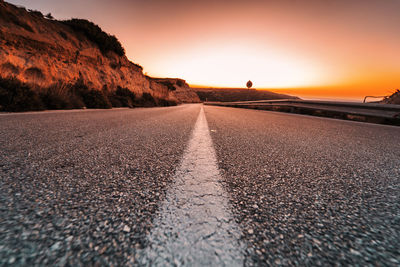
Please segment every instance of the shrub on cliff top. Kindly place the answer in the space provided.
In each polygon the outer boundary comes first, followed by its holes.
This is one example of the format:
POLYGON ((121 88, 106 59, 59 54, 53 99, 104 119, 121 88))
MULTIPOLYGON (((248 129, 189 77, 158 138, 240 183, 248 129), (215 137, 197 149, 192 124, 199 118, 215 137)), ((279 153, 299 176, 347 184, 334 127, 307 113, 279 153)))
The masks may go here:
POLYGON ((83 33, 89 40, 97 44, 100 50, 104 53, 111 51, 116 53, 117 55, 121 56, 125 55, 125 51, 118 39, 114 36, 106 33, 97 25, 87 20, 83 19, 73 19, 62 21, 62 23, 69 26, 75 31, 83 33))
POLYGON ((28 9, 28 12, 33 15, 41 18, 44 17, 42 12, 37 10, 28 9))
POLYGON ((177 80, 177 85, 181 87, 183 87, 185 84, 186 83, 182 80, 177 80))

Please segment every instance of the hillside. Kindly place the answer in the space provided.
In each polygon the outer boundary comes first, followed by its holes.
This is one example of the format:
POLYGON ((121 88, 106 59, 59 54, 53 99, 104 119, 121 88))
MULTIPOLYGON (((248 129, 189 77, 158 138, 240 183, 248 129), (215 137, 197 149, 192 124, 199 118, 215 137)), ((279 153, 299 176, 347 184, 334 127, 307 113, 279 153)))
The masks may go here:
POLYGON ((27 10, 22 7, 18 7, 0 0, 0 110, 26 110, 33 109, 22 106, 6 108, 11 105, 7 101, 23 96, 24 100, 35 97, 43 104, 41 108, 52 108, 52 102, 62 101, 55 108, 89 107, 88 99, 102 99, 102 105, 93 104, 93 107, 156 105, 168 105, 183 102, 194 102, 199 101, 197 97, 183 80, 171 79, 172 87, 165 84, 169 80, 164 78, 163 82, 144 75, 142 67, 128 60, 124 50, 117 38, 104 32, 96 25, 85 20, 74 19, 67 21, 57 21, 48 16, 44 16, 38 11, 27 10))
POLYGON ((393 94, 389 96, 384 98, 382 101, 382 103, 389 104, 396 104, 400 105, 400 91, 398 88, 393 94))
POLYGON ((245 101, 270 100, 277 99, 298 99, 298 97, 282 94, 274 93, 266 90, 246 89, 233 89, 211 88, 192 88, 198 95, 201 101, 215 101, 222 102, 245 101))
POLYGON ((186 81, 182 79, 170 78, 149 78, 152 80, 163 85, 167 86, 169 90, 173 92, 174 96, 180 101, 184 103, 196 103, 201 102, 198 96, 195 91, 190 88, 186 81))

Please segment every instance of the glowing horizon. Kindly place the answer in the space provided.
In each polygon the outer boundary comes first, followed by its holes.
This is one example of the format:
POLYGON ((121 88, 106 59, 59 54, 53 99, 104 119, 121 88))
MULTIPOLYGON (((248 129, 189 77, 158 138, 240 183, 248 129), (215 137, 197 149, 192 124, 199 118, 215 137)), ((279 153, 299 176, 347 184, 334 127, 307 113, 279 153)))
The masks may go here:
POLYGON ((50 12, 58 19, 77 17, 89 19, 119 39, 125 48, 129 59, 143 66, 144 72, 151 76, 162 77, 175 77, 185 79, 189 84, 202 85, 206 87, 227 87, 242 88, 250 78, 256 88, 283 90, 291 88, 294 93, 307 89, 317 95, 347 96, 356 97, 364 95, 386 95, 400 86, 400 33, 398 29, 400 18, 397 14, 400 9, 400 0, 373 1, 341 0, 330 2, 313 0, 303 1, 282 1, 233 0, 229 2, 205 0, 200 2, 177 0, 166 1, 158 0, 151 1, 127 0, 108 1, 104 0, 70 1, 66 4, 60 0, 38 0, 34 2, 27 0, 14 0, 9 2, 40 10, 44 13, 50 12))

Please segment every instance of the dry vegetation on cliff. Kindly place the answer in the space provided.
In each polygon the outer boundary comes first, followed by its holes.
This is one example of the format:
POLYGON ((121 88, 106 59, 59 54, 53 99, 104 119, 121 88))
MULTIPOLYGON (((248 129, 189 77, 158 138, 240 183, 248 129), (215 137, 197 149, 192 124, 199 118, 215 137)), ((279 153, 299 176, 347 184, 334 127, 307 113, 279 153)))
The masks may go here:
POLYGON ((125 56, 125 51, 118 39, 114 36, 106 33, 97 25, 87 20, 83 19, 72 19, 68 20, 62 21, 63 24, 70 26, 73 30, 83 34, 91 41, 95 43, 104 54, 109 52, 113 52, 120 56, 125 56))
POLYGON ((97 90, 91 89, 86 85, 80 81, 73 84, 57 84, 47 88, 34 88, 30 85, 22 82, 15 78, 0 78, 0 111, 9 111, 13 112, 26 111, 33 111, 59 109, 103 108, 104 109, 115 107, 127 107, 131 108, 138 107, 171 106, 177 105, 176 101, 154 98, 150 93, 143 93, 142 96, 136 97, 132 91, 126 88, 119 87, 114 91, 109 91, 105 88, 102 90, 97 90))

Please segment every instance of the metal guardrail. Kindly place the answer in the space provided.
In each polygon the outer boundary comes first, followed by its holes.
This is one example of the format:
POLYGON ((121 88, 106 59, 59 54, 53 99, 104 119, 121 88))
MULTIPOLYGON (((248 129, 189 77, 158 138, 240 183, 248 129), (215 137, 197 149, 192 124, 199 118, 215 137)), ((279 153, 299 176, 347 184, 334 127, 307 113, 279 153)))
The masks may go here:
POLYGON ((307 104, 323 106, 328 106, 349 107, 353 108, 374 109, 381 110, 400 111, 400 105, 389 104, 367 103, 348 102, 332 101, 308 100, 286 99, 280 100, 269 100, 249 101, 227 102, 206 102, 206 104, 219 103, 223 105, 226 104, 243 105, 243 104, 247 105, 252 104, 307 104))
POLYGON ((319 116, 330 117, 342 119, 361 121, 396 125, 400 125, 400 105, 387 104, 369 103, 340 102, 332 101, 306 100, 290 99, 283 99, 279 100, 242 101, 238 102, 205 102, 206 105, 226 106, 230 107, 245 108, 268 110, 319 116))
POLYGON ((367 98, 385 98, 389 96, 365 96, 363 102, 364 103, 366 103, 367 98))

